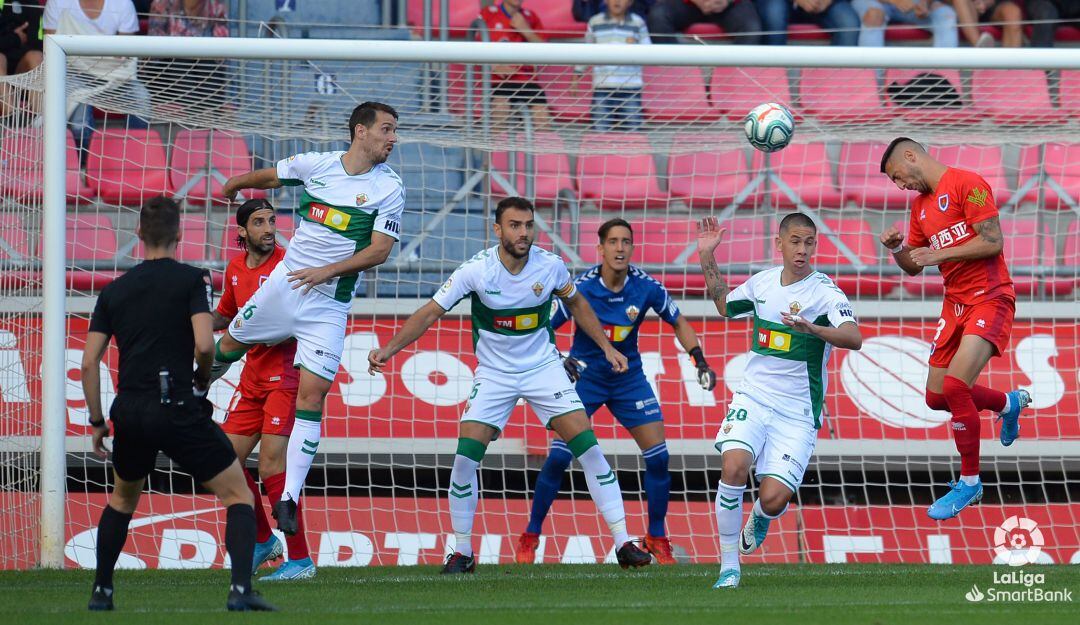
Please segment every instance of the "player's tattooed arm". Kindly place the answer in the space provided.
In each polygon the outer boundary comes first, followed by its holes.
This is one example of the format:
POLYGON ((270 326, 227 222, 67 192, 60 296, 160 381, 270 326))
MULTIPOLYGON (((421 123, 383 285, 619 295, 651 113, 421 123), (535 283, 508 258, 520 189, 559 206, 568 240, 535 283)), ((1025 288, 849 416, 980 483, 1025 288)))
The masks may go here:
POLYGON ((727 316, 726 299, 730 289, 715 260, 715 250, 721 241, 726 229, 719 226, 718 220, 714 217, 708 217, 701 220, 699 224, 697 245, 700 264, 705 278, 707 293, 721 315, 727 316))
POLYGON ((1004 238, 1001 230, 999 218, 995 216, 971 225, 977 236, 965 243, 933 251, 934 264, 950 261, 962 261, 977 260, 994 257, 1002 253, 1004 242, 1004 238))

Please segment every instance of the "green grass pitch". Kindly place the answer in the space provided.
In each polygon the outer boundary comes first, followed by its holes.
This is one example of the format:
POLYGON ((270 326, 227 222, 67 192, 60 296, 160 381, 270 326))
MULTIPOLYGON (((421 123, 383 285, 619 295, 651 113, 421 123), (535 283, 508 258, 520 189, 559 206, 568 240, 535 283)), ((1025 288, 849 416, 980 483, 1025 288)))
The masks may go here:
POLYGON ((742 587, 734 590, 712 590, 718 566, 688 565, 624 572, 614 565, 549 565, 541 566, 481 566, 475 576, 443 577, 436 567, 321 568, 316 579, 288 585, 258 584, 259 590, 282 610, 276 614, 225 615, 224 606, 227 571, 120 571, 116 578, 116 613, 91 615, 85 608, 93 575, 90 571, 33 571, 0 573, 0 623, 102 623, 151 625, 155 623, 208 624, 246 622, 327 625, 333 623, 424 623, 584 625, 643 623, 683 625, 698 623, 729 625, 783 623, 827 625, 909 623, 924 625, 1051 623, 1077 623, 1080 612, 1080 566, 1024 567, 1025 572, 1045 573, 1045 589, 1072 589, 1073 603, 970 603, 964 596, 975 585, 984 591, 994 585, 994 572, 1009 572, 1008 567, 909 565, 756 565, 743 567, 742 587))

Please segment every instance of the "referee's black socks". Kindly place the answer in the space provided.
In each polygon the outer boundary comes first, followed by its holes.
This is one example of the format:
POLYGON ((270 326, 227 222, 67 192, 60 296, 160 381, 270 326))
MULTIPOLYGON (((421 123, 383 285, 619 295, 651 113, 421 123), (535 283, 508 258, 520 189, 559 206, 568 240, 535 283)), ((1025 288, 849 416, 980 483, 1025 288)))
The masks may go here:
POLYGON ((249 592, 251 588, 252 569, 250 564, 253 560, 256 532, 256 522, 253 507, 247 504, 233 504, 227 508, 225 539, 225 545, 231 561, 232 587, 243 593, 249 592))
POLYGON ((129 523, 133 514, 124 514, 114 509, 110 505, 106 505, 100 518, 96 544, 96 572, 95 585, 107 589, 113 589, 113 575, 116 562, 127 539, 129 523))

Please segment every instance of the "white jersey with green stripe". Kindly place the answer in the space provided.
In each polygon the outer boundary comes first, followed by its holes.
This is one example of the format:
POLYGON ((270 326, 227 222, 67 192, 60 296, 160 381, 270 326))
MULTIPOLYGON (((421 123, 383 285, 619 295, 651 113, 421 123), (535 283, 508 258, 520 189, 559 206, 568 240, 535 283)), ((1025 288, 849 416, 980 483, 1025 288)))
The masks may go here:
POLYGON ((531 247, 526 264, 518 274, 510 273, 500 259, 497 245, 480 252, 460 266, 433 296, 435 303, 448 311, 464 298, 471 297, 471 317, 474 348, 480 367, 499 372, 522 373, 559 359, 550 322, 553 297, 570 298, 577 292, 566 265, 559 256, 535 246, 531 247))
POLYGON ((815 428, 819 428, 827 381, 826 368, 832 345, 818 337, 794 331, 782 323, 781 313, 786 312, 798 315, 817 325, 835 327, 848 322, 857 323, 849 299, 827 275, 816 271, 799 281, 785 286, 781 284, 782 266, 757 273, 730 293, 726 299, 728 316, 734 318, 753 316, 754 324, 750 353, 738 391, 790 418, 811 420, 815 428))
MULTIPOLYGON (((343 151, 300 153, 279 161, 276 166, 278 179, 286 186, 304 186, 300 209, 301 221, 291 241, 283 261, 289 270, 320 267, 347 259, 370 244, 372 232, 380 232, 396 239, 400 239, 400 226, 405 198, 404 186, 400 177, 386 163, 374 165, 367 173, 352 175, 347 173, 342 162, 343 151)), ((336 277, 328 283, 317 285, 314 290, 340 301, 351 301, 360 274, 336 277)))

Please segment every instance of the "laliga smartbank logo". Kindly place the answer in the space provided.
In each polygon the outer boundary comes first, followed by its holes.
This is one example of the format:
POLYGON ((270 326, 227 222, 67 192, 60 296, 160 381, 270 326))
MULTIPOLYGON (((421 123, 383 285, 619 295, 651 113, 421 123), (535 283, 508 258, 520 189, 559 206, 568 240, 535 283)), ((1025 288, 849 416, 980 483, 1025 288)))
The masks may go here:
POLYGON ((1045 588, 1047 574, 1026 572, 1020 567, 1037 563, 1046 541, 1036 522, 1025 517, 1011 516, 995 529, 994 536, 995 563, 1005 563, 1014 569, 1003 571, 993 571, 993 585, 983 590, 976 583, 964 596, 967 601, 996 603, 1017 602, 1069 602, 1073 601, 1072 590, 1067 588, 1053 589, 1045 588))

